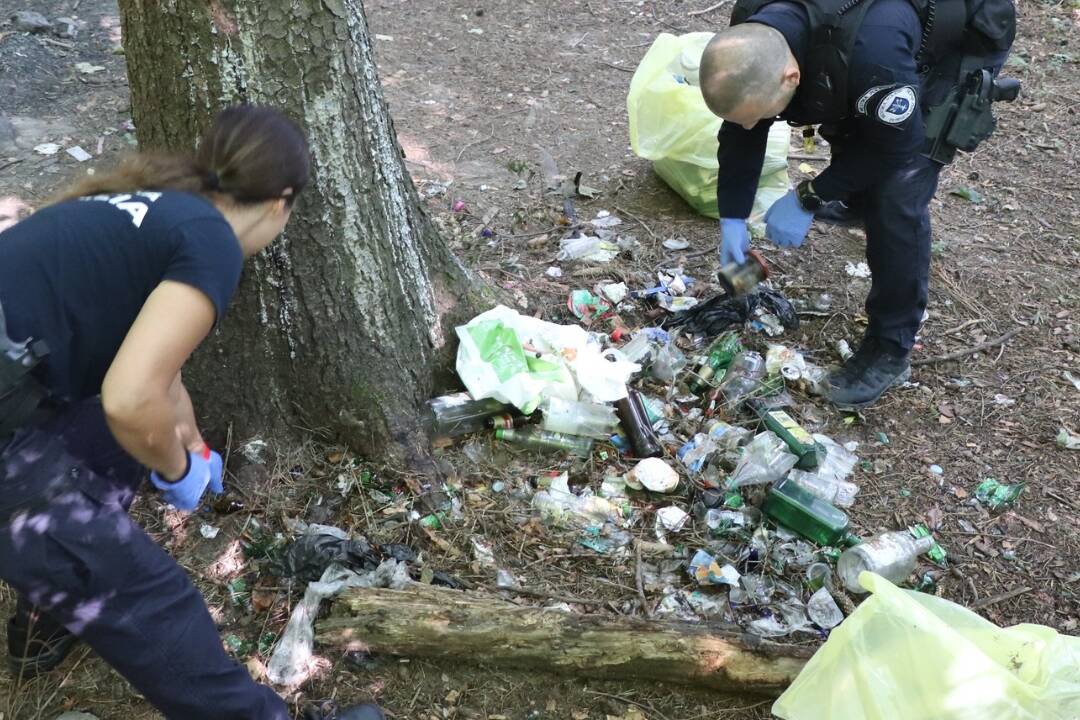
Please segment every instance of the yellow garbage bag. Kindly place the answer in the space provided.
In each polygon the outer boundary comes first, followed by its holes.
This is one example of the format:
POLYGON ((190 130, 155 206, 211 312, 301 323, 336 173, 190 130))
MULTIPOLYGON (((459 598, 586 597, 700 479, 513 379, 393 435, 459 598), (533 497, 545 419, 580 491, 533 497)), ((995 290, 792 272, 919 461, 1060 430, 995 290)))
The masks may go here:
MULTIPOLYGON (((655 172, 691 205, 697 213, 717 218, 716 183, 719 171, 717 156, 717 135, 722 121, 709 111, 700 92, 697 73, 701 56, 713 33, 697 32, 679 36, 663 33, 654 42, 638 66, 632 79, 627 101, 631 147, 636 155, 652 161, 655 172)), ((765 161, 750 222, 761 234, 760 219, 769 206, 787 192, 790 186, 787 158, 791 130, 783 123, 775 123, 770 131, 765 161)))
POLYGON ((837 628, 771 709, 774 714, 785 720, 1075 720, 1080 717, 1080 638, 1062 635, 1047 627, 1027 623, 1003 629, 957 604, 922 593, 900 589, 878 575, 863 572, 859 583, 874 594, 837 628))

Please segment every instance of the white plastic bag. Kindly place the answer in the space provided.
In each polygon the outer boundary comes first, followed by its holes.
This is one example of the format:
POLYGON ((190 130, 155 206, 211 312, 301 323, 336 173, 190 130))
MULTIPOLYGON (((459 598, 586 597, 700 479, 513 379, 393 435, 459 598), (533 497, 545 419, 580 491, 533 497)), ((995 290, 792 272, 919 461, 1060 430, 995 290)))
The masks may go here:
POLYGON ((615 357, 614 361, 606 359, 599 346, 581 326, 556 324, 521 315, 512 309, 499 305, 455 329, 460 341, 456 364, 457 373, 474 399, 491 397, 516 406, 525 414, 531 414, 544 398, 557 397, 567 400, 578 400, 583 390, 596 402, 614 402, 627 396, 626 384, 632 374, 640 370, 640 366, 615 357))

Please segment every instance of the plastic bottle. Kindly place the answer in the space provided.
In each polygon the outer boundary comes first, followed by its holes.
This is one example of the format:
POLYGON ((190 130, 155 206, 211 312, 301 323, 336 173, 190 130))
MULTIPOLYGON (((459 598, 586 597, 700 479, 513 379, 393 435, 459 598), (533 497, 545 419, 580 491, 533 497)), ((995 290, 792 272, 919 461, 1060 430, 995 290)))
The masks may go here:
POLYGON ((809 599, 807 603, 807 613, 811 621, 822 629, 832 629, 841 623, 845 617, 826 587, 820 587, 809 599))
POLYGON ((645 364, 650 360, 653 353, 652 345, 648 336, 644 332, 635 333, 633 338, 620 349, 623 355, 628 361, 641 364, 645 364))
POLYGON ((725 487, 731 489, 751 485, 761 485, 778 481, 788 474, 797 461, 797 457, 790 453, 784 443, 773 433, 766 431, 756 436, 744 449, 740 458, 725 487))
POLYGON ((451 438, 484 430, 489 424, 490 419, 500 415, 520 415, 514 407, 491 398, 475 400, 467 393, 458 393, 437 397, 428 401, 428 421, 433 439, 451 438))
POLYGON ((613 407, 589 402, 571 401, 556 397, 552 397, 544 401, 540 407, 542 428, 549 431, 601 439, 605 439, 611 436, 617 427, 619 420, 613 407))
POLYGON ((786 477, 773 484, 767 495, 762 508, 763 513, 777 523, 820 545, 834 546, 839 545, 853 545, 859 542, 858 537, 849 532, 850 520, 844 512, 815 496, 786 477))
POLYGON ((852 507, 859 487, 853 483, 833 480, 816 474, 794 469, 789 473, 788 478, 817 497, 839 507, 852 507))
POLYGON ((578 237, 563 239, 560 243, 560 248, 557 255, 558 261, 583 260, 592 260, 602 262, 610 261, 620 252, 617 245, 597 237, 583 235, 578 237))
POLYGON ((723 381, 718 387, 726 402, 731 407, 735 407, 756 393, 765 374, 765 360, 759 353, 751 351, 744 351, 735 357, 728 368, 723 381))
POLYGON ((528 426, 520 429, 501 428, 495 431, 496 438, 508 442, 524 447, 538 450, 559 451, 571 451, 586 458, 590 453, 594 442, 592 439, 543 430, 535 426, 528 426))
POLYGON ((697 370, 696 375, 689 384, 690 391, 699 394, 708 388, 713 386, 723 375, 720 371, 726 371, 741 348, 741 344, 737 333, 728 331, 719 336, 709 347, 705 353, 705 360, 697 370))
POLYGON ((919 555, 929 550, 935 542, 932 537, 915 538, 909 531, 897 531, 882 534, 869 541, 847 549, 841 554, 837 564, 837 573, 841 581, 850 592, 862 594, 866 592, 858 582, 858 576, 863 571, 873 572, 895 583, 899 583, 906 579, 914 569, 919 555))
POLYGON ((642 397, 638 391, 630 389, 627 397, 620 400, 616 403, 616 410, 623 429, 634 451, 635 456, 640 458, 657 457, 663 455, 663 450, 655 433, 642 397))
POLYGON ((820 455, 824 455, 824 448, 819 447, 809 433, 783 410, 777 409, 768 410, 762 403, 751 400, 748 404, 766 428, 777 435, 799 459, 796 467, 803 470, 809 470, 818 467, 820 455))

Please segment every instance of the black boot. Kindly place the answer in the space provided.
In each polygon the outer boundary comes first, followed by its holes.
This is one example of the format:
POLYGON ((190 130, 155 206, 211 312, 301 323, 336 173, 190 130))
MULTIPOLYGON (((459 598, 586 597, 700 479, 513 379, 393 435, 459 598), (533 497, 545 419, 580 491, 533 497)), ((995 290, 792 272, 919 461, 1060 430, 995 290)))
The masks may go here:
POLYGON ((8 667, 14 678, 28 680, 54 669, 62 663, 79 639, 63 627, 38 611, 20 598, 17 604, 15 615, 9 620, 7 637, 8 643, 8 667))
POLYGON ((841 227, 850 227, 862 225, 863 221, 861 209, 857 204, 849 204, 843 201, 837 200, 824 203, 814 214, 815 219, 825 223, 841 227))
POLYGON ((871 337, 866 337, 854 355, 848 359, 840 370, 831 374, 829 378, 829 386, 826 396, 833 404, 842 409, 855 409, 867 407, 873 403, 890 387, 907 381, 910 377, 909 354, 896 344, 871 337))
POLYGON ((369 703, 351 706, 339 710, 336 702, 332 700, 326 700, 304 710, 304 720, 386 720, 385 715, 377 705, 369 703))

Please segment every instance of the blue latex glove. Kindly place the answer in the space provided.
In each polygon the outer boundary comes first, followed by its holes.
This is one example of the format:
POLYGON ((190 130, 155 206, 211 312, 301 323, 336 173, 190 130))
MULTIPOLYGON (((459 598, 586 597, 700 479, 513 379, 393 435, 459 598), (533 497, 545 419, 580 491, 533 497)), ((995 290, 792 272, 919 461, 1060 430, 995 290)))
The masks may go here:
POLYGON ((189 452, 189 470, 185 476, 174 482, 165 479, 156 472, 151 473, 151 483, 161 491, 164 499, 179 510, 189 512, 196 510, 204 493, 208 487, 214 495, 224 493, 222 478, 223 474, 223 461, 219 454, 204 446, 203 451, 199 453, 189 452))
POLYGON ((784 196, 773 204, 765 214, 766 230, 766 238, 781 247, 798 247, 803 243, 813 220, 813 213, 804 209, 799 202, 795 190, 791 190, 784 196))
POLYGON ((721 265, 725 265, 733 262, 740 265, 745 262, 745 253, 749 250, 750 240, 746 219, 720 218, 720 233, 721 237, 720 248, 721 265))

